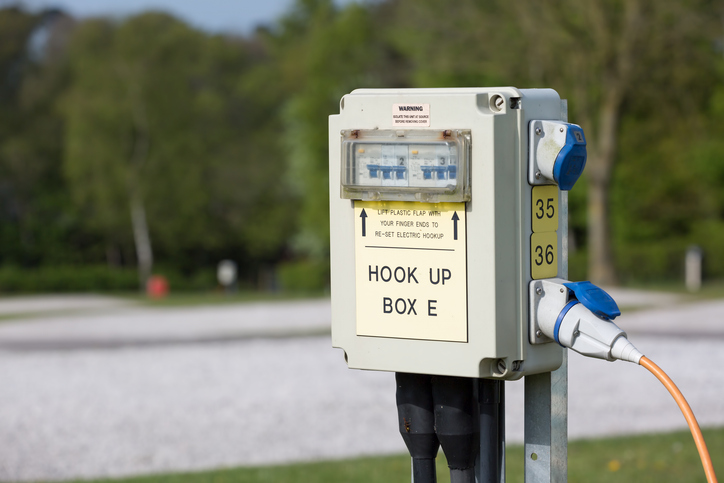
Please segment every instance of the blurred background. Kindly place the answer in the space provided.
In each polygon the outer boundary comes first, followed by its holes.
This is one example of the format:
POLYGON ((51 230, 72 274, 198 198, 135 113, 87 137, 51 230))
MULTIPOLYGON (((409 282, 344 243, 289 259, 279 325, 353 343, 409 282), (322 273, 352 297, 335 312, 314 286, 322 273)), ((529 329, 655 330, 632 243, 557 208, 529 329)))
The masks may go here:
POLYGON ((48 1, 0 2, 0 292, 135 290, 152 274, 164 274, 173 290, 211 290, 216 286, 215 265, 224 258, 238 262, 240 288, 258 290, 324 290, 328 282, 327 115, 338 112, 339 97, 357 87, 482 86, 552 87, 569 100, 570 120, 583 126, 589 142, 589 163, 583 181, 571 193, 571 277, 605 284, 682 281, 686 248, 694 243, 703 249, 705 278, 724 278, 724 96, 724 15, 720 1, 697 0, 561 2, 547 1, 491 2, 460 1, 443 11, 437 1, 390 0, 361 3, 318 0, 259 2, 115 2, 69 1, 58 8, 48 1), (269 4, 261 19, 258 5, 269 4))
MULTIPOLYGON (((340 96, 360 87, 453 87, 511 85, 521 88, 552 87, 569 102, 569 120, 584 127, 588 143, 588 166, 570 197, 570 280, 589 279, 610 288, 624 309, 638 309, 620 323, 680 384, 704 426, 724 426, 724 373, 699 368, 724 366, 724 301, 724 270, 724 3, 717 0, 459 0, 445 3, 433 0, 182 0, 0 0, 0 368, 0 481, 39 481, 97 478, 405 452, 397 430, 392 374, 348 371, 340 351, 331 351, 329 337, 328 115, 339 112, 340 96), (693 272, 703 271, 702 291, 697 297, 683 293, 687 251, 693 272), (172 291, 165 305, 134 295, 151 287, 157 296, 172 291)), ((664 389, 634 368, 570 356, 570 434, 573 439, 684 429, 683 419, 664 389)), ((623 481, 684 481, 671 465, 680 450, 693 445, 684 432, 645 457, 632 449, 623 456, 617 441, 598 471, 580 474, 577 481, 603 481, 618 469, 643 472, 623 481)), ((522 384, 510 383, 507 427, 510 442, 522 442, 522 384)), ((339 466, 327 480, 292 475, 284 481, 341 481, 339 466)), ((282 481, 279 476, 244 479, 234 472, 229 481, 282 481)), ((697 290, 701 280, 694 273, 687 288, 697 290)), ((403 455, 400 481, 410 477, 403 455)), ((694 456, 688 474, 699 475, 694 456)), ((724 449, 724 430, 714 440, 724 449)))

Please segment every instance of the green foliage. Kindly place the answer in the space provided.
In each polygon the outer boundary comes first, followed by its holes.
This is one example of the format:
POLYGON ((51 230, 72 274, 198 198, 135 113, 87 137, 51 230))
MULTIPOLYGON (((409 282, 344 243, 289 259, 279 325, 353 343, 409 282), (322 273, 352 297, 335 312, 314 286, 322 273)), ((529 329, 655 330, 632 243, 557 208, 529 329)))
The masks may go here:
MULTIPOLYGON (((5 265, 0 268, 0 293, 10 294, 21 293, 46 293, 57 292, 61 293, 82 292, 121 292, 138 291, 138 277, 134 268, 111 268, 107 266, 91 265, 48 265, 35 268, 23 268, 12 265, 5 265)), ((157 267, 154 274, 163 276, 168 280, 171 291, 208 291, 216 288, 217 284, 215 271, 208 269, 185 274, 173 267, 157 267)))
POLYGON ((289 15, 280 21, 280 31, 273 39, 278 68, 292 84, 287 87, 294 92, 284 110, 287 144, 289 179, 300 199, 300 231, 294 243, 298 251, 318 259, 328 257, 329 241, 328 116, 338 111, 340 98, 355 88, 370 87, 400 86, 406 84, 405 63, 384 36, 387 23, 382 10, 353 3, 340 10, 336 9, 330 0, 299 0, 289 15))
POLYGON ((170 292, 207 292, 216 289, 218 285, 216 274, 216 270, 209 268, 201 269, 191 272, 183 272, 174 266, 157 266, 154 269, 153 275, 163 276, 168 281, 170 292))
MULTIPOLYGON (((57 11, 30 13, 17 6, 0 8, 0 232, 0 264, 33 269, 45 266, 109 266, 129 268, 137 262, 129 205, 135 199, 144 206, 155 260, 182 284, 193 273, 210 273, 221 258, 236 260, 244 283, 258 287, 275 265, 283 286, 324 288, 329 245, 328 115, 338 112, 340 97, 356 88, 515 85, 522 87, 553 87, 570 102, 570 119, 586 128, 591 153, 598 152, 607 96, 620 88, 620 112, 613 139, 615 161, 608 202, 615 267, 625 282, 681 277, 685 247, 694 243, 704 248, 706 276, 724 277, 724 126, 724 61, 721 44, 721 5, 710 1, 597 0, 583 4, 574 0, 460 1, 445 7, 435 0, 396 0, 338 5, 331 0, 297 0, 275 26, 246 37, 208 35, 164 13, 150 12, 120 21, 100 19, 75 21, 57 11), (48 28, 46 46, 28 48, 36 28, 48 28), (627 21, 636 22, 636 29, 623 29, 627 21), (636 61, 626 65, 627 51, 636 61)), ((590 258, 587 207, 592 178, 582 180, 570 194, 570 278, 588 278, 581 264, 590 258)), ((597 169, 592 155, 587 171, 597 169)))
POLYGON ((307 292, 329 290, 329 271, 330 269, 328 260, 307 259, 293 262, 287 262, 279 264, 277 268, 277 275, 281 289, 285 291, 294 292, 302 291, 307 292))
MULTIPOLYGON (((686 248, 691 244, 703 247, 705 276, 715 278, 724 277, 724 260, 721 254, 721 243, 724 239, 724 196, 721 188, 724 184, 724 149, 722 121, 724 117, 719 110, 720 87, 710 89, 714 99, 701 101, 699 109, 687 113, 673 105, 659 106, 640 100, 631 116, 625 119, 621 131, 621 161, 616 169, 612 191, 612 206, 615 250, 617 267, 624 281, 682 278, 686 248), (651 116, 654 111, 668 112, 668 116, 651 116), (649 109, 648 113, 641 112, 644 108, 641 103, 649 109)), ((722 78, 717 73, 709 82, 722 78)), ((694 96, 688 100, 694 103, 698 98, 694 96)), ((721 59, 712 64, 724 65, 721 59)))
POLYGON ((587 250, 578 249, 569 251, 569 262, 568 279, 573 280, 580 281, 588 279, 586 270, 587 264, 587 259, 588 255, 587 250))
MULTIPOLYGON (((86 261, 83 254, 74 253, 63 246, 69 240, 82 249, 88 240, 80 233, 80 220, 71 213, 63 212, 70 206, 70 198, 63 186, 61 166, 62 125, 56 111, 57 99, 67 82, 62 56, 51 50, 41 59, 31 56, 27 47, 34 29, 38 27, 48 12, 28 14, 15 6, 0 10, 0 147, 0 238, 3 248, 0 252, 0 262, 21 265, 35 265, 43 263, 74 263, 86 261)), ((67 26, 64 18, 60 15, 55 28, 48 30, 48 45, 55 46, 67 26)))
POLYGON ((208 36, 165 14, 150 13, 131 18, 118 26, 103 20, 85 22, 74 32, 69 49, 73 82, 63 103, 66 117, 65 171, 78 211, 83 213, 86 226, 110 245, 129 251, 133 241, 128 207, 135 196, 143 201, 156 258, 164 264, 172 264, 183 270, 195 270, 200 263, 215 263, 222 258, 235 258, 249 272, 280 255, 294 229, 294 212, 282 176, 284 160, 279 143, 279 99, 270 95, 259 96, 265 75, 250 59, 252 46, 239 40, 208 36))
POLYGON ((255 106, 254 92, 247 93, 239 82, 246 69, 246 52, 241 44, 203 34, 164 14, 151 13, 132 18, 117 27, 103 20, 87 22, 76 30, 70 48, 73 82, 64 105, 67 116, 66 172, 79 209, 86 214, 88 224, 97 228, 112 244, 130 243, 129 198, 138 190, 144 202, 153 242, 165 257, 175 257, 187 250, 220 250, 233 236, 244 243, 249 255, 266 257, 275 255, 292 229, 283 191, 275 184, 282 161, 269 132, 259 128, 265 126, 264 119, 250 117, 267 106, 255 106))
MULTIPOLYGON (((622 280, 678 277, 681 273, 682 245, 705 242, 692 238, 695 220, 721 220, 724 146, 715 112, 723 112, 720 6, 715 8, 709 0, 693 0, 689 2, 598 0, 592 2, 527 0, 482 2, 463 0, 448 9, 433 0, 398 0, 393 40, 405 57, 412 59, 414 84, 421 87, 444 86, 515 85, 521 87, 552 87, 569 100, 569 120, 582 125, 587 132, 589 160, 584 179, 570 192, 570 229, 578 249, 586 251, 591 223, 587 211, 589 186, 595 178, 598 185, 606 185, 604 158, 615 159, 609 202, 593 208, 599 213, 610 209, 608 220, 612 227, 616 267, 622 280), (606 126, 612 127, 613 133, 604 132, 606 126)), ((571 253, 574 259, 589 259, 587 255, 571 253)), ((582 273, 572 264, 571 276, 582 273)), ((710 266, 706 265, 713 274, 721 269, 710 266)))
MULTIPOLYGON (((27 59, 24 54, 30 35, 40 20, 40 16, 31 14, 24 11, 17 6, 0 9, 0 57, 0 99, 5 104, 9 102, 16 103, 17 99, 16 95, 22 84, 23 70, 27 63, 27 59)), ((3 111, 0 115, 7 114, 3 111)))
MULTIPOLYGON (((719 279, 724 278, 724 245, 724 222, 720 219, 710 219, 696 222, 693 227, 688 241, 702 248, 703 252, 703 274, 705 278, 714 279, 719 279)), ((677 254, 681 257, 681 253, 677 254)))
POLYGON ((87 265, 82 267, 74 266, 45 266, 33 269, 22 268, 10 265, 0 266, 0 293, 15 293, 86 292, 117 291, 128 291, 137 290, 138 281, 135 269, 112 269, 105 266, 97 266, 87 265))

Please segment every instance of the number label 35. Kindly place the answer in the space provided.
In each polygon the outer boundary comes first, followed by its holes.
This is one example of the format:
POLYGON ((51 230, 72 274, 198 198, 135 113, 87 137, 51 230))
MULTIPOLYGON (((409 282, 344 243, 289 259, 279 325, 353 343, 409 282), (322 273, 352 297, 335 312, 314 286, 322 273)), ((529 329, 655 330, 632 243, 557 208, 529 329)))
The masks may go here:
POLYGON ((535 233, 557 231, 559 215, 558 210, 559 194, 557 186, 537 186, 532 189, 532 231, 535 233))

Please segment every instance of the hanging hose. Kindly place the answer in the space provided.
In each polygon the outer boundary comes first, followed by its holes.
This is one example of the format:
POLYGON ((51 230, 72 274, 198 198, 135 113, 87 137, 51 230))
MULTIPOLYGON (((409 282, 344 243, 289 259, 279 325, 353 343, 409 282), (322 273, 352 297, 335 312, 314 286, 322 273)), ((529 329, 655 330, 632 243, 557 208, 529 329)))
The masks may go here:
POLYGON ((645 356, 640 359, 639 364, 648 370, 663 384, 673 397, 681 410, 689 426, 702 462, 708 483, 717 483, 712 461, 710 456, 699 425, 689 405, 683 395, 678 388, 665 372, 645 356))
POLYGON ((685 398, 670 378, 655 364, 641 353, 628 339, 626 333, 610 320, 620 314, 618 307, 611 297, 599 288, 587 282, 576 283, 551 281, 547 283, 560 290, 549 290, 554 294, 565 294, 566 287, 572 291, 573 297, 542 296, 536 308, 535 314, 541 332, 564 347, 570 348, 586 356, 599 358, 611 361, 622 360, 641 365, 647 369, 664 384, 679 406, 689 426, 702 462, 708 483, 718 483, 711 459, 699 426, 693 413, 685 398))

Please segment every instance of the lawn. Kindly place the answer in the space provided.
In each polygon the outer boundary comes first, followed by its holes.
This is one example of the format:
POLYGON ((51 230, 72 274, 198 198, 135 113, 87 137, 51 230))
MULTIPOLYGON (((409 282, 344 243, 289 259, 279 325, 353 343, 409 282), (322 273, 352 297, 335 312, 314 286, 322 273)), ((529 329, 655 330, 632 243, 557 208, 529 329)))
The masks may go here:
MULTIPOLYGON (((569 446, 569 482, 594 483, 670 483, 705 482, 704 473, 689 431, 687 431, 663 434, 578 441, 571 442, 569 446)), ((380 457, 371 457, 346 460, 274 466, 237 468, 191 473, 167 474, 110 480, 91 480, 95 483, 288 483, 294 482, 315 483, 343 483, 396 482, 405 483, 410 481, 409 457, 403 455, 380 457)), ((717 471, 721 477, 724 472, 724 428, 705 430, 704 434, 717 471)), ((507 453, 507 483, 523 482, 523 448, 519 446, 510 446, 507 453)), ((442 454, 438 459, 438 481, 442 483, 450 481, 442 454)))

